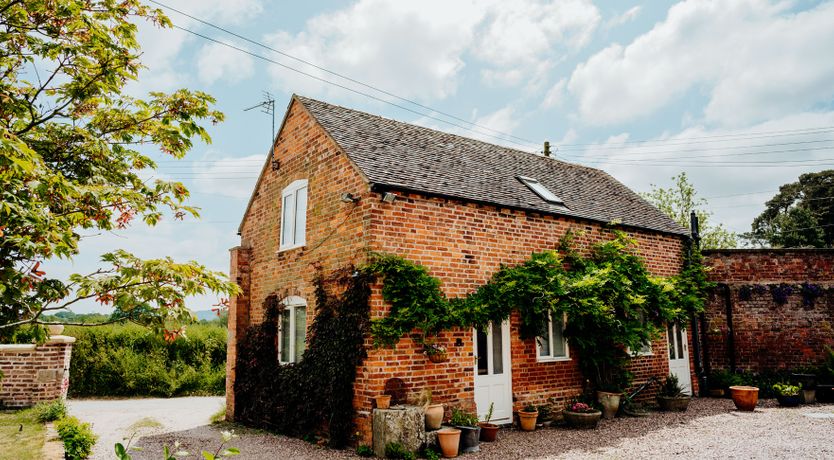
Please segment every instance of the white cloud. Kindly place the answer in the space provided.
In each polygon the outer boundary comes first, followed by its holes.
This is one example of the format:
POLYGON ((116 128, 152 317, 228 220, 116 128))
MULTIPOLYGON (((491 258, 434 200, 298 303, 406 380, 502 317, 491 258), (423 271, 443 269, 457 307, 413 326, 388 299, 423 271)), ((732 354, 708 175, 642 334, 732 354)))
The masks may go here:
POLYGON ((223 80, 230 83, 234 83, 251 77, 254 73, 254 65, 251 57, 233 49, 216 43, 212 43, 203 46, 200 51, 197 61, 198 72, 200 80, 205 84, 210 85, 219 80, 223 80))
POLYGON ((580 118, 589 123, 606 124, 630 121, 651 114, 692 90, 705 91, 710 99, 703 113, 705 121, 726 126, 742 126, 811 108, 821 100, 829 100, 834 94, 834 61, 830 57, 834 51, 834 3, 824 4, 805 12, 793 13, 786 11, 787 4, 772 4, 763 0, 683 2, 671 8, 666 19, 626 46, 612 44, 575 68, 567 88, 578 98, 580 118))
POLYGON ((256 154, 244 157, 218 157, 210 154, 202 160, 195 161, 193 170, 195 175, 194 183, 198 191, 235 198, 246 199, 252 194, 256 181, 265 161, 265 156, 256 154))
POLYGON ((565 89, 567 81, 564 77, 548 90, 541 104, 541 108, 547 109, 561 106, 563 104, 565 95, 565 89))
MULTIPOLYGON (((532 82, 536 85, 553 65, 587 44, 601 19, 597 8, 587 0, 571 0, 556 2, 525 0, 478 2, 468 1, 405 1, 361 0, 349 7, 310 19, 303 30, 295 34, 279 31, 266 37, 269 44, 292 55, 401 95, 422 100, 441 100, 454 94, 461 83, 461 73, 469 55, 486 64, 481 76, 487 84, 504 86, 532 82)), ((342 92, 285 69, 271 66, 270 71, 278 84, 293 91, 316 94, 326 91, 342 92)), ((339 78, 293 61, 286 62, 330 81, 339 78)))
POLYGON ((642 10, 642 7, 638 5, 631 8, 619 15, 612 17, 606 22, 605 27, 607 29, 611 29, 625 24, 632 21, 637 18, 642 10))

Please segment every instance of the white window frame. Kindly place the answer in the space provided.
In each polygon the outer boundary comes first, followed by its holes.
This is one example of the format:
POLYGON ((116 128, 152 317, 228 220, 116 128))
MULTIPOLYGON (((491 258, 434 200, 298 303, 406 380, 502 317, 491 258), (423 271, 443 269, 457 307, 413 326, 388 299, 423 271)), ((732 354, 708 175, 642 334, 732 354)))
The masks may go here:
MULTIPOLYGON (((632 357, 654 356, 653 347, 653 342, 654 341, 650 340, 642 346, 640 350, 633 352, 631 351, 630 347, 627 347, 627 353, 632 357), (649 350, 644 350, 647 346, 649 350)), ((641 322, 645 325, 645 318, 641 316, 641 322)))
POLYGON ((536 337, 536 345, 535 349, 536 357, 538 362, 550 362, 569 361, 571 360, 569 347, 567 339, 564 336, 564 332, 567 322, 567 315, 563 314, 562 320, 563 328, 563 335, 562 339, 564 343, 565 356, 553 356, 554 351, 553 350, 554 341, 552 335, 552 317, 548 316, 548 324, 547 328, 549 348, 549 354, 544 356, 539 354, 539 342, 538 344, 539 337, 536 337))
POLYGON ((283 189, 281 196, 281 220, 279 240, 279 252, 306 246, 306 217, 309 200, 308 180, 304 179, 300 179, 293 182, 283 189), (293 196, 292 203, 295 208, 291 214, 291 222, 286 222, 287 213, 285 212, 284 205, 288 196, 293 196), (299 210, 297 206, 298 198, 298 192, 303 189, 305 190, 305 205, 303 210, 299 210), (304 219, 303 231, 301 235, 295 234, 299 217, 304 219), (284 243, 286 231, 293 231, 293 236, 292 241, 288 244, 284 243))
POLYGON ((534 178, 519 175, 517 178, 543 200, 549 203, 560 205, 564 206, 564 201, 544 185, 534 178))
MULTIPOLYGON (((296 327, 296 311, 302 307, 306 309, 307 305, 306 300, 298 296, 289 296, 282 301, 284 308, 279 317, 278 338, 278 359, 281 364, 295 363, 295 340, 297 332, 296 327), (289 361, 282 360, 283 344, 283 337, 285 332, 287 332, 290 338, 289 343, 289 349, 288 351, 289 361), (283 331, 282 322, 282 317, 285 312, 289 312, 289 331, 283 331)), ((306 322, 304 332, 303 330, 306 350, 306 322)))

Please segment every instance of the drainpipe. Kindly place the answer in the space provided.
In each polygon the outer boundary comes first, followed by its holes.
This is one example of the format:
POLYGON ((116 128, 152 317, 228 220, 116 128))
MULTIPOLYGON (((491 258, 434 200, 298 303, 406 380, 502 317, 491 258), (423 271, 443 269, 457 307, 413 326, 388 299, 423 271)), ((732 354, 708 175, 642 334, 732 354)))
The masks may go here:
POLYGON ((709 355, 709 342, 706 336, 707 326, 704 312, 699 315, 699 322, 700 330, 705 332, 701 343, 702 347, 703 360, 704 384, 703 391, 708 391, 709 385, 709 376, 711 373, 711 367, 709 355))
POLYGON ((733 308, 730 285, 726 284, 721 284, 723 291, 725 300, 726 312, 726 319, 728 331, 727 344, 729 355, 730 372, 735 372, 736 366, 736 353, 734 341, 734 331, 733 308))
MULTIPOLYGON (((691 324, 693 351, 692 349, 695 369, 695 373, 699 383, 699 393, 702 397, 705 393, 705 389, 707 384, 706 379, 706 375, 703 369, 701 358, 701 337, 696 316, 691 317, 691 324)), ((693 247, 698 250, 700 245, 699 224, 697 216, 693 210, 690 214, 690 243, 688 249, 689 259, 685 262, 688 264, 691 260, 693 247)))

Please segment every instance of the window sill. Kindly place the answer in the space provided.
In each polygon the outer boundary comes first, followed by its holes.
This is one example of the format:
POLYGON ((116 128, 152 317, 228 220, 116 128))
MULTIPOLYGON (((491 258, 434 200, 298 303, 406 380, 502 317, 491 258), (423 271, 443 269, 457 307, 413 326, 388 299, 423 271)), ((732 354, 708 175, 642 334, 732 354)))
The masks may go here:
POLYGON ((630 353, 630 357, 634 358, 637 357, 649 357, 654 356, 654 353, 652 352, 637 352, 639 353, 631 354, 630 353))
POLYGON ((565 362, 570 361, 573 359, 569 357, 538 357, 537 360, 538 363, 565 362))
POLYGON ((290 246, 283 247, 279 247, 279 250, 275 253, 278 254, 295 249, 303 249, 306 245, 306 243, 301 243, 303 244, 299 244, 290 246))

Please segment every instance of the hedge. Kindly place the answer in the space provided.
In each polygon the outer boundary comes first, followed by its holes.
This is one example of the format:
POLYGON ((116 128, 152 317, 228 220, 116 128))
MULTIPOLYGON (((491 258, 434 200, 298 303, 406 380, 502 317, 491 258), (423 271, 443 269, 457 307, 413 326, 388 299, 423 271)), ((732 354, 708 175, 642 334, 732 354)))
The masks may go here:
POLYGON ((226 328, 215 324, 198 324, 187 327, 187 338, 180 338, 169 344, 159 335, 143 327, 131 324, 94 327, 68 327, 65 334, 78 338, 72 350, 69 394, 74 397, 123 396, 149 396, 166 397, 190 395, 223 395, 225 391, 226 328))

